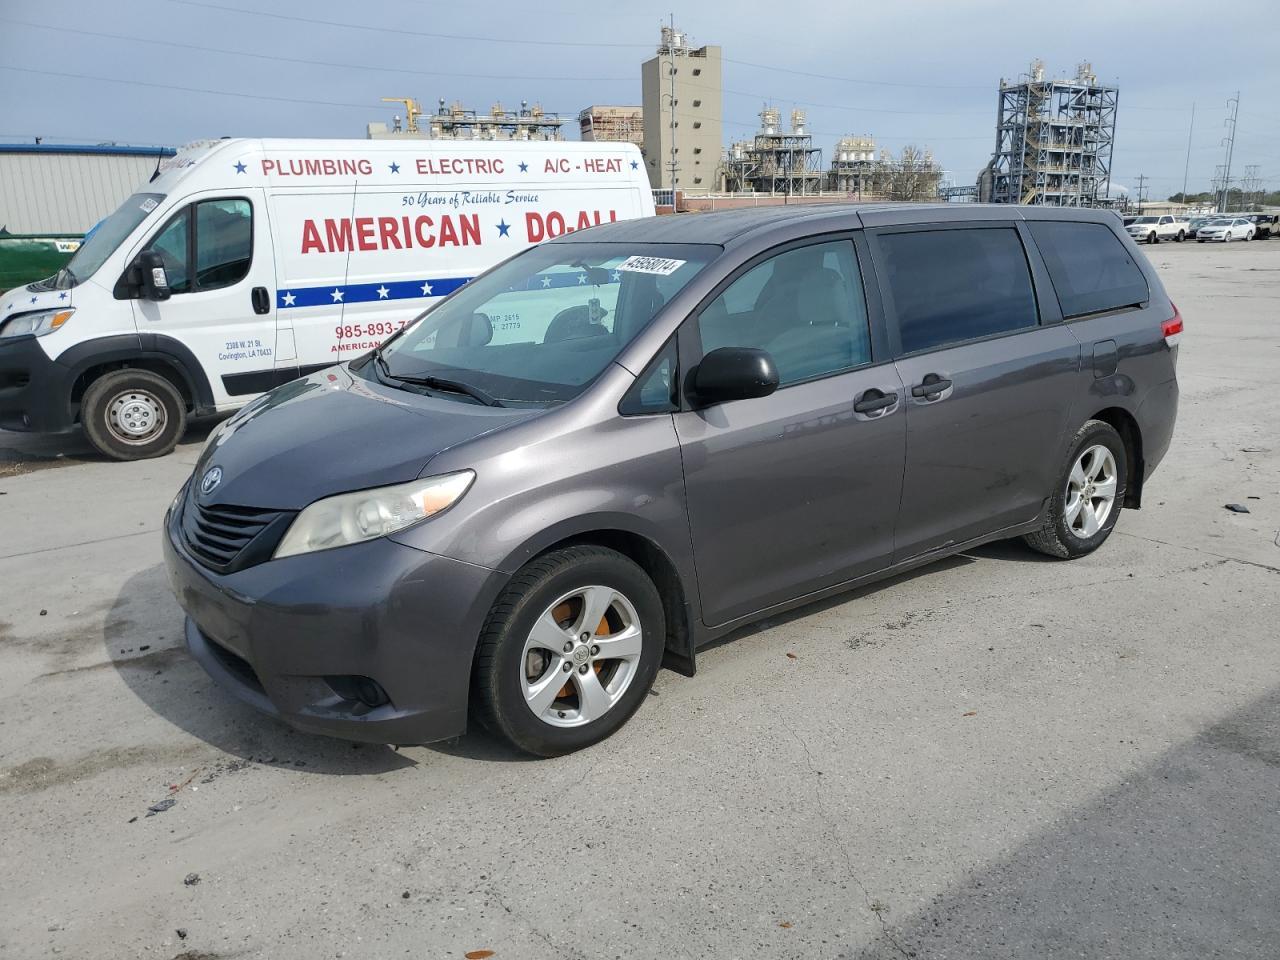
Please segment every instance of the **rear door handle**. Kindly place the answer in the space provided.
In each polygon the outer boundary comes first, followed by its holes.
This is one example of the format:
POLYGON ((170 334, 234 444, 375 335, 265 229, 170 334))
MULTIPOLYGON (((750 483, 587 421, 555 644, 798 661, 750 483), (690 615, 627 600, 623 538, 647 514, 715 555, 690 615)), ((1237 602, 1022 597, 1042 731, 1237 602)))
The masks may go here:
POLYGON ((894 406, 898 398, 896 392, 885 393, 873 388, 864 392, 859 400, 854 403, 855 413, 870 414, 885 410, 894 406))
POLYGON ((263 315, 270 312, 270 297, 266 287, 258 286, 251 289, 251 301, 255 314, 263 315))
POLYGON ((925 376, 922 382, 911 387, 911 393, 913 397, 922 398, 929 398, 939 395, 952 386, 952 381, 932 373, 925 376))

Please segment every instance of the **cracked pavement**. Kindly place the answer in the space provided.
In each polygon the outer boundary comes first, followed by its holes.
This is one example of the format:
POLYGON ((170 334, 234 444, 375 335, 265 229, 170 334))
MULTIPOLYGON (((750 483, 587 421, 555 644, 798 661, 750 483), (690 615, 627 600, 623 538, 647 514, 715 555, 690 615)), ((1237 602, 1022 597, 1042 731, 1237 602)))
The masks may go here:
POLYGON ((181 619, 160 570, 159 517, 196 457, 203 429, 163 461, 103 463, 79 440, 0 435, 0 810, 6 828, 0 879, 0 956, 127 958, 459 957, 484 949, 501 958, 1036 958, 1257 958, 1275 956, 1280 937, 1280 407, 1273 384, 1280 355, 1280 241, 1212 247, 1166 244, 1147 249, 1187 321, 1179 367, 1183 398, 1174 444, 1138 512, 1126 512, 1103 550, 1074 564, 1049 561, 1013 543, 995 544, 748 629, 702 652, 696 679, 664 672, 638 715, 605 745, 558 761, 524 761, 477 733, 437 747, 364 747, 297 734, 229 700, 180 649, 181 619))

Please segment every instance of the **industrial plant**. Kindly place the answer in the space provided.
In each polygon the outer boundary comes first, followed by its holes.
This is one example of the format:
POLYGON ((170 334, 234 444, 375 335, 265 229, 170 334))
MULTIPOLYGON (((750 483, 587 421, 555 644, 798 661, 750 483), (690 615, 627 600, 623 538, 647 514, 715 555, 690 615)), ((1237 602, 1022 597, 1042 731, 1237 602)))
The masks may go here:
POLYGON ((1001 81, 998 100, 996 149, 991 161, 979 176, 978 197, 982 201, 1061 206, 1101 206, 1108 195, 1118 102, 1118 88, 1099 84, 1089 62, 1078 64, 1074 79, 1046 80, 1044 62, 1034 60, 1027 75, 1014 82, 1001 81))
POLYGON ((404 118, 399 115, 394 116, 390 128, 383 122, 368 123, 367 139, 426 139, 556 141, 564 139, 561 128, 566 120, 554 114, 546 114, 538 103, 531 106, 524 100, 516 111, 504 109, 500 103, 494 103, 486 114, 467 107, 458 102, 446 106, 445 98, 440 98, 437 111, 425 114, 417 101, 411 98, 383 98, 384 102, 404 104, 404 118))

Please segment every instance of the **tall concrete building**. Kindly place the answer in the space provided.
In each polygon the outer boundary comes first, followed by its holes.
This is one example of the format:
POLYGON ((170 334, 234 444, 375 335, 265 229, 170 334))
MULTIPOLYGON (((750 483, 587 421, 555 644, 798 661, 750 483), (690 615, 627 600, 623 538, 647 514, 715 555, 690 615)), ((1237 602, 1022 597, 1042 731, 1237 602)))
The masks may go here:
POLYGON ((690 47, 686 34, 664 25, 656 56, 642 64, 643 153, 650 182, 654 189, 676 189, 687 194, 704 194, 718 190, 721 177, 723 96, 721 47, 717 46, 690 47))

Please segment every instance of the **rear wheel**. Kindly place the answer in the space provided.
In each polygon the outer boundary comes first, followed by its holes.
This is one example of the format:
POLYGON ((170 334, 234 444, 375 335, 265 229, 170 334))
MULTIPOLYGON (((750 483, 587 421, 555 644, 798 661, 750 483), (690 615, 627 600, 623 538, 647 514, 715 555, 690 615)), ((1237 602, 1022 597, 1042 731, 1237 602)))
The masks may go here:
POLYGON ((1051 499, 1044 523, 1040 529, 1023 537, 1028 545, 1040 552, 1063 559, 1071 559, 1091 553, 1107 539, 1116 523, 1123 503, 1127 482, 1127 460, 1123 442, 1116 430, 1104 421, 1090 420, 1081 427, 1073 441, 1057 488, 1051 499))
POLYGON ((167 378, 147 370, 125 368, 105 374, 90 384, 82 399, 81 418, 87 438, 100 453, 117 460, 135 460, 161 456, 170 452, 184 433, 186 425, 186 405, 178 388, 167 378))
POLYGON ((1180 229, 1176 237, 1176 242, 1180 243, 1184 241, 1186 237, 1185 231, 1180 229))
POLYGON ((619 729, 639 707, 656 677, 665 643, 665 620, 661 599, 651 579, 633 561, 615 551, 595 546, 576 546, 550 552, 522 568, 496 602, 481 637, 473 678, 473 701, 478 718, 487 729, 528 753, 546 757, 568 753, 598 742, 619 729))

